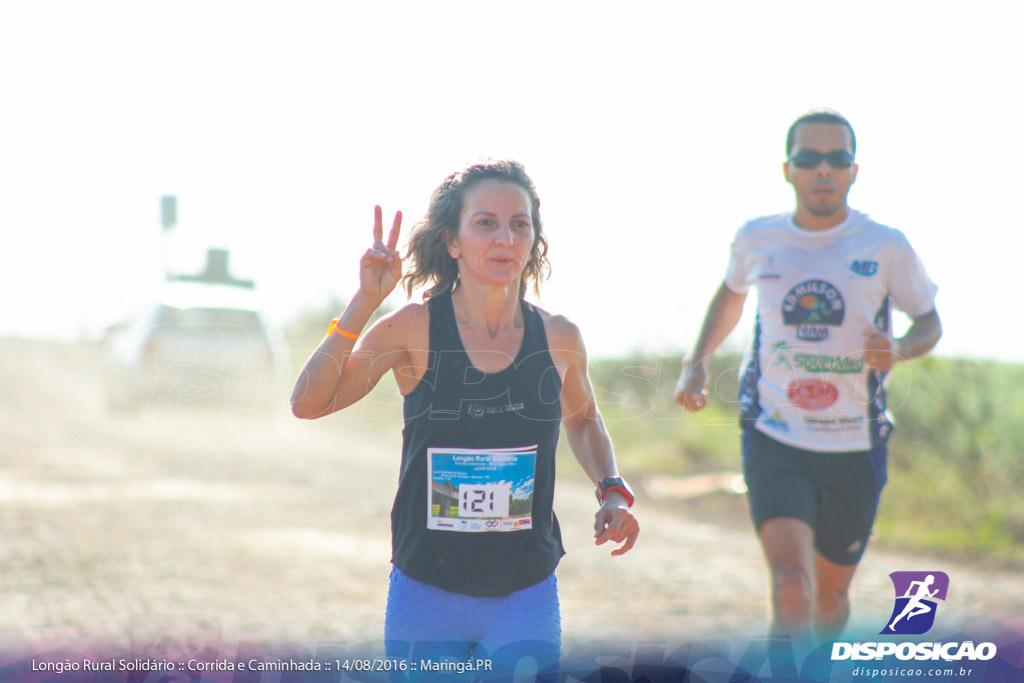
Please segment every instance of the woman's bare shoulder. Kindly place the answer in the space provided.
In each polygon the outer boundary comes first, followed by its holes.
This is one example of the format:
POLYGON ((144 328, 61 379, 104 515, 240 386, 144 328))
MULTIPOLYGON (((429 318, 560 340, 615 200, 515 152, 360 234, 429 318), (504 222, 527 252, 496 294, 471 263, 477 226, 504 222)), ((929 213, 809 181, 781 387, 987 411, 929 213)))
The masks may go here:
POLYGON ((550 349, 557 351, 566 351, 581 352, 584 348, 581 331, 577 325, 564 315, 552 313, 535 306, 543 321, 550 349))
POLYGON ((367 336, 371 336, 379 340, 389 347, 396 347, 405 348, 409 343, 420 345, 420 338, 429 334, 429 310, 425 304, 411 303, 384 315, 374 323, 367 336))

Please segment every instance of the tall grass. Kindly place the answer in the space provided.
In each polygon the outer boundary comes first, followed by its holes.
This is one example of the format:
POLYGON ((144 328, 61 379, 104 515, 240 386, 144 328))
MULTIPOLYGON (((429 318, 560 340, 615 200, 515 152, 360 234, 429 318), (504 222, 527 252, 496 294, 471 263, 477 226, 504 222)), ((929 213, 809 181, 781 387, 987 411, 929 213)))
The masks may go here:
MULTIPOLYGON (((914 549, 1024 564, 1024 366, 930 357, 895 368, 888 396, 897 427, 889 446, 889 479, 875 525, 876 542, 914 549)), ((687 474, 740 469, 737 380, 740 357, 736 354, 718 354, 709 362, 709 405, 698 414, 686 414, 672 399, 681 368, 682 354, 592 360, 590 371, 596 394, 622 470, 628 474, 687 474)), ((294 376, 323 336, 328 321, 345 307, 336 301, 297 318, 288 330, 294 376)), ((350 415, 388 423, 401 419, 401 398, 392 382, 387 380, 350 415)))
MULTIPOLYGON (((889 449, 889 482, 884 493, 875 530, 875 540, 888 545, 1016 563, 1024 561, 1024 366, 930 357, 897 367, 893 373, 889 394, 896 427, 889 449)), ((622 469, 627 472, 692 474, 740 467, 737 387, 738 355, 723 354, 710 360, 710 404, 699 414, 684 414, 671 397, 681 368, 681 356, 644 356, 592 362, 591 373, 601 408, 622 469)))

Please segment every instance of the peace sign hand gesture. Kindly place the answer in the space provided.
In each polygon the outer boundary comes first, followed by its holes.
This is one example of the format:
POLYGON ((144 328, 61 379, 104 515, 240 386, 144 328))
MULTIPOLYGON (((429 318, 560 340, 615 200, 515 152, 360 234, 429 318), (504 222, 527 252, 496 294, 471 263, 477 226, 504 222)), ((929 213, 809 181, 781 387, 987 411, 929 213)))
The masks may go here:
POLYGON ((366 251, 360 260, 360 292, 380 303, 394 290, 402 275, 402 260, 397 249, 403 213, 397 211, 386 242, 383 241, 382 210, 380 206, 375 206, 373 235, 374 239, 373 246, 366 251))

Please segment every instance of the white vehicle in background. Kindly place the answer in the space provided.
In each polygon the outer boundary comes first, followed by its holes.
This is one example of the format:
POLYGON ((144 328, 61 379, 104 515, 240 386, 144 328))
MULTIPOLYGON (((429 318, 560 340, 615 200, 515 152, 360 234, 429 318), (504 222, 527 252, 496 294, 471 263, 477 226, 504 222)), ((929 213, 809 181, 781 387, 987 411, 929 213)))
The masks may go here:
POLYGON ((163 285, 158 296, 127 324, 113 328, 108 336, 106 386, 108 405, 114 410, 160 412, 169 408, 234 406, 243 409, 263 408, 279 399, 282 406, 287 403, 283 388, 284 354, 277 353, 281 341, 270 333, 257 304, 253 282, 231 278, 227 270, 227 251, 210 249, 206 271, 198 275, 172 275, 163 285))

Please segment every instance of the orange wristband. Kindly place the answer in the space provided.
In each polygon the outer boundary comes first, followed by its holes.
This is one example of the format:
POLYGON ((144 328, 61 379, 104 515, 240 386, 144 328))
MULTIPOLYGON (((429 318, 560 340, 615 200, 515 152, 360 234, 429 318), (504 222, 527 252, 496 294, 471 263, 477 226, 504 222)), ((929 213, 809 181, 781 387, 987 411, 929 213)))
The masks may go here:
POLYGON ((339 318, 333 318, 326 334, 329 335, 333 333, 337 333, 343 336, 354 340, 358 339, 359 334, 353 334, 342 329, 338 326, 339 318))

